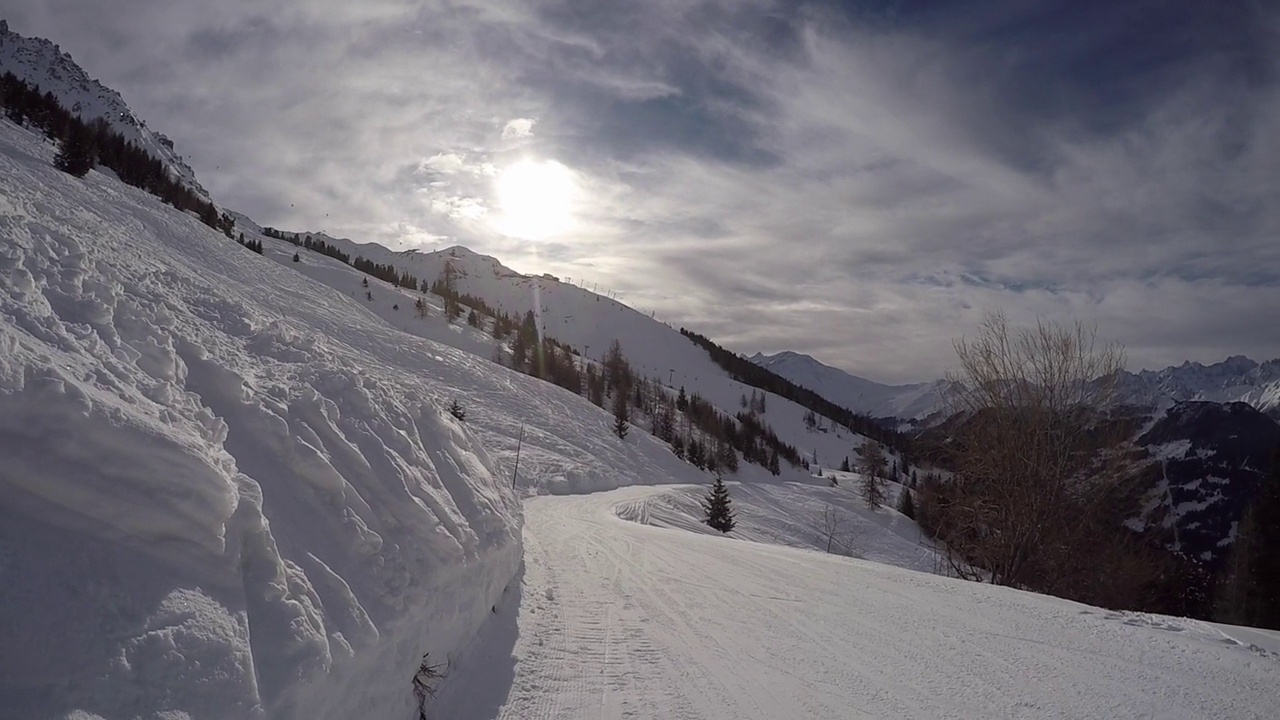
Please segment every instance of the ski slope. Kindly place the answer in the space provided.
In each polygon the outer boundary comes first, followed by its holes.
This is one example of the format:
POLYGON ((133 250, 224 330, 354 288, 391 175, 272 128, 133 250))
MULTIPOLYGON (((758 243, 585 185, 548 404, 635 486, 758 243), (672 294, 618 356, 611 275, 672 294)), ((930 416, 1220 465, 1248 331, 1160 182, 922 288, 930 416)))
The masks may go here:
POLYGON ((0 655, 0 717, 156 718, 397 718, 412 712, 411 679, 424 652, 444 661, 460 653, 520 565, 521 509, 511 485, 513 455, 524 426, 520 472, 564 488, 697 481, 698 472, 641 432, 622 444, 611 432, 611 416, 582 398, 445 344, 404 332, 371 311, 366 302, 241 247, 198 221, 96 170, 77 179, 52 168, 54 149, 36 134, 0 119, 0 655), (468 420, 459 422, 443 411, 454 397, 465 403, 468 420))
POLYGON ((1280 658, 1228 637, 1208 623, 1159 616, 1111 612, 1059 599, 899 569, 861 560, 629 522, 618 517, 618 509, 660 501, 669 488, 635 487, 591 495, 529 498, 525 506, 525 563, 521 583, 508 592, 432 707, 437 716, 456 720, 519 719, 680 718, 718 720, 797 718, 939 718, 987 720, 1002 718, 1275 718, 1280 658))
MULTIPOLYGON (((458 246, 431 253, 395 252, 374 243, 358 243, 317 233, 302 233, 323 240, 350 255, 392 265, 429 282, 439 278, 447 263, 452 266, 458 291, 484 298, 489 304, 519 317, 532 310, 545 333, 577 349, 587 359, 599 361, 616 338, 635 372, 668 386, 673 396, 681 386, 690 394, 696 392, 730 417, 741 409, 740 400, 758 390, 730 378, 702 349, 673 328, 610 298, 550 277, 523 275, 503 266, 495 259, 458 246)), ((246 217, 237 216, 237 228, 245 232, 246 239, 262 241, 265 255, 357 300, 386 323, 405 332, 455 347, 486 361, 492 359, 496 342, 483 330, 445 321, 439 297, 398 287, 370 277, 337 260, 261 234, 261 228, 246 217), (415 318, 412 305, 421 297, 431 306, 429 318, 415 318)), ((762 418, 782 440, 797 448, 801 456, 827 468, 839 466, 844 457, 853 457, 865 438, 822 419, 822 429, 808 429, 802 421, 807 409, 777 395, 767 394, 767 409, 762 418)), ((565 478, 559 473, 530 476, 533 489, 539 492, 575 492, 587 489, 608 489, 620 486, 608 473, 592 478, 565 478)), ((783 463, 783 479, 804 479, 809 472, 783 463)))

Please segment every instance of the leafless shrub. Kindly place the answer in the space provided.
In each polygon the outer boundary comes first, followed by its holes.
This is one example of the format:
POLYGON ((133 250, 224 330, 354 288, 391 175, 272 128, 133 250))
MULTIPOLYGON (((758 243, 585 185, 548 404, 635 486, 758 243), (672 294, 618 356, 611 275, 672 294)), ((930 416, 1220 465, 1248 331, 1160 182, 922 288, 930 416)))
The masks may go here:
POLYGON ((1115 380, 1125 361, 1118 345, 1099 345, 1095 331, 1077 323, 1066 327, 1043 321, 1028 329, 1014 331, 1002 314, 988 315, 976 337, 955 343, 961 370, 948 377, 947 402, 952 413, 960 413, 946 450, 956 475, 930 492, 928 512, 954 575, 1080 598, 1121 594, 1133 590, 1119 587, 1126 579, 1100 577, 1106 568, 1126 571, 1126 577, 1138 578, 1139 555, 1131 551, 1137 538, 1120 527, 1127 508, 1133 507, 1133 473, 1126 426, 1107 417, 1115 398, 1115 380))

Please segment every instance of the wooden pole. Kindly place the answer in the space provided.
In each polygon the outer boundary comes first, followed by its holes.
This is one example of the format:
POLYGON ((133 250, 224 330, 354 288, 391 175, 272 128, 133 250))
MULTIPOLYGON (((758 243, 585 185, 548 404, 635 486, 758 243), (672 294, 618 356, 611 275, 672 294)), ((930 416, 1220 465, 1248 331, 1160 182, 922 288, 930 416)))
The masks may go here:
POLYGON ((514 466, 512 483, 513 491, 516 487, 518 472, 518 467, 524 431, 524 425, 522 422, 518 440, 517 453, 514 466))

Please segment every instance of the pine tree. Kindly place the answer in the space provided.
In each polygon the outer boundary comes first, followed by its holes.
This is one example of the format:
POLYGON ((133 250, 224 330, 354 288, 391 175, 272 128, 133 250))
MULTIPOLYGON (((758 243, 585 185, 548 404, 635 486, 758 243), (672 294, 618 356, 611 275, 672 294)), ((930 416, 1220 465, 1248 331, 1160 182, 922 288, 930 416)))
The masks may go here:
POLYGON ((848 455, 843 460, 839 468, 840 471, 845 472, 850 472, 851 470, 848 455))
POLYGON ((779 457, 776 449, 773 449, 769 455, 768 466, 769 471, 775 476, 780 476, 780 466, 779 457))
POLYGON ((911 492, 908 488, 903 487, 900 492, 897 510, 905 516, 914 519, 915 517, 915 507, 911 492))
POLYGON ((714 484, 701 504, 704 514, 704 521, 711 527, 723 533, 733 530, 736 524, 735 517, 736 513, 731 509, 731 501, 728 491, 721 477, 717 475, 714 484))
POLYGON ((874 509, 881 507, 884 503, 887 492, 882 476, 886 463, 884 453, 879 443, 868 439, 863 445, 861 449, 862 454, 860 470, 863 476, 861 490, 862 497, 869 508, 874 509))
POLYGON ((679 390, 676 402, 676 407, 678 411, 683 412, 687 410, 690 405, 683 386, 681 386, 679 390))
POLYGON ((623 388, 615 390, 613 401, 613 406, 614 422, 613 431, 621 440, 625 440, 630 427, 627 394, 623 388))
POLYGON ((450 414, 452 415, 460 421, 465 421, 466 417, 466 413, 456 398, 454 398, 451 403, 449 410, 450 414))
POLYGON ((1248 507, 1237 526, 1236 536, 1218 585, 1214 616, 1218 621, 1280 630, 1280 556, 1275 549, 1280 546, 1280 446, 1272 458, 1272 477, 1264 479, 1258 494, 1248 507))
POLYGON ((95 155, 92 135, 84 125, 78 125, 70 130, 68 134, 62 141, 58 152, 54 160, 55 167, 76 177, 83 177, 95 165, 95 155))

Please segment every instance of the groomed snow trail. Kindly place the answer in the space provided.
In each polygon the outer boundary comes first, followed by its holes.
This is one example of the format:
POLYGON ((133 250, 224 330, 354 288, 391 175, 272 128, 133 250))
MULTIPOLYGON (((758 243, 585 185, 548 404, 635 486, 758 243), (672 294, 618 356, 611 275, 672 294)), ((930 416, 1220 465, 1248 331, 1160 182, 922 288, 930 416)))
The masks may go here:
POLYGON ((526 504, 524 575, 521 588, 503 601, 442 690, 433 715, 458 720, 572 718, 1137 718, 1274 718, 1280 659, 1235 642, 1208 624, 1183 619, 1107 611, 1054 598, 934 576, 815 552, 647 526, 618 518, 619 505, 630 511, 671 488, 633 487, 590 495, 529 498, 526 504))

